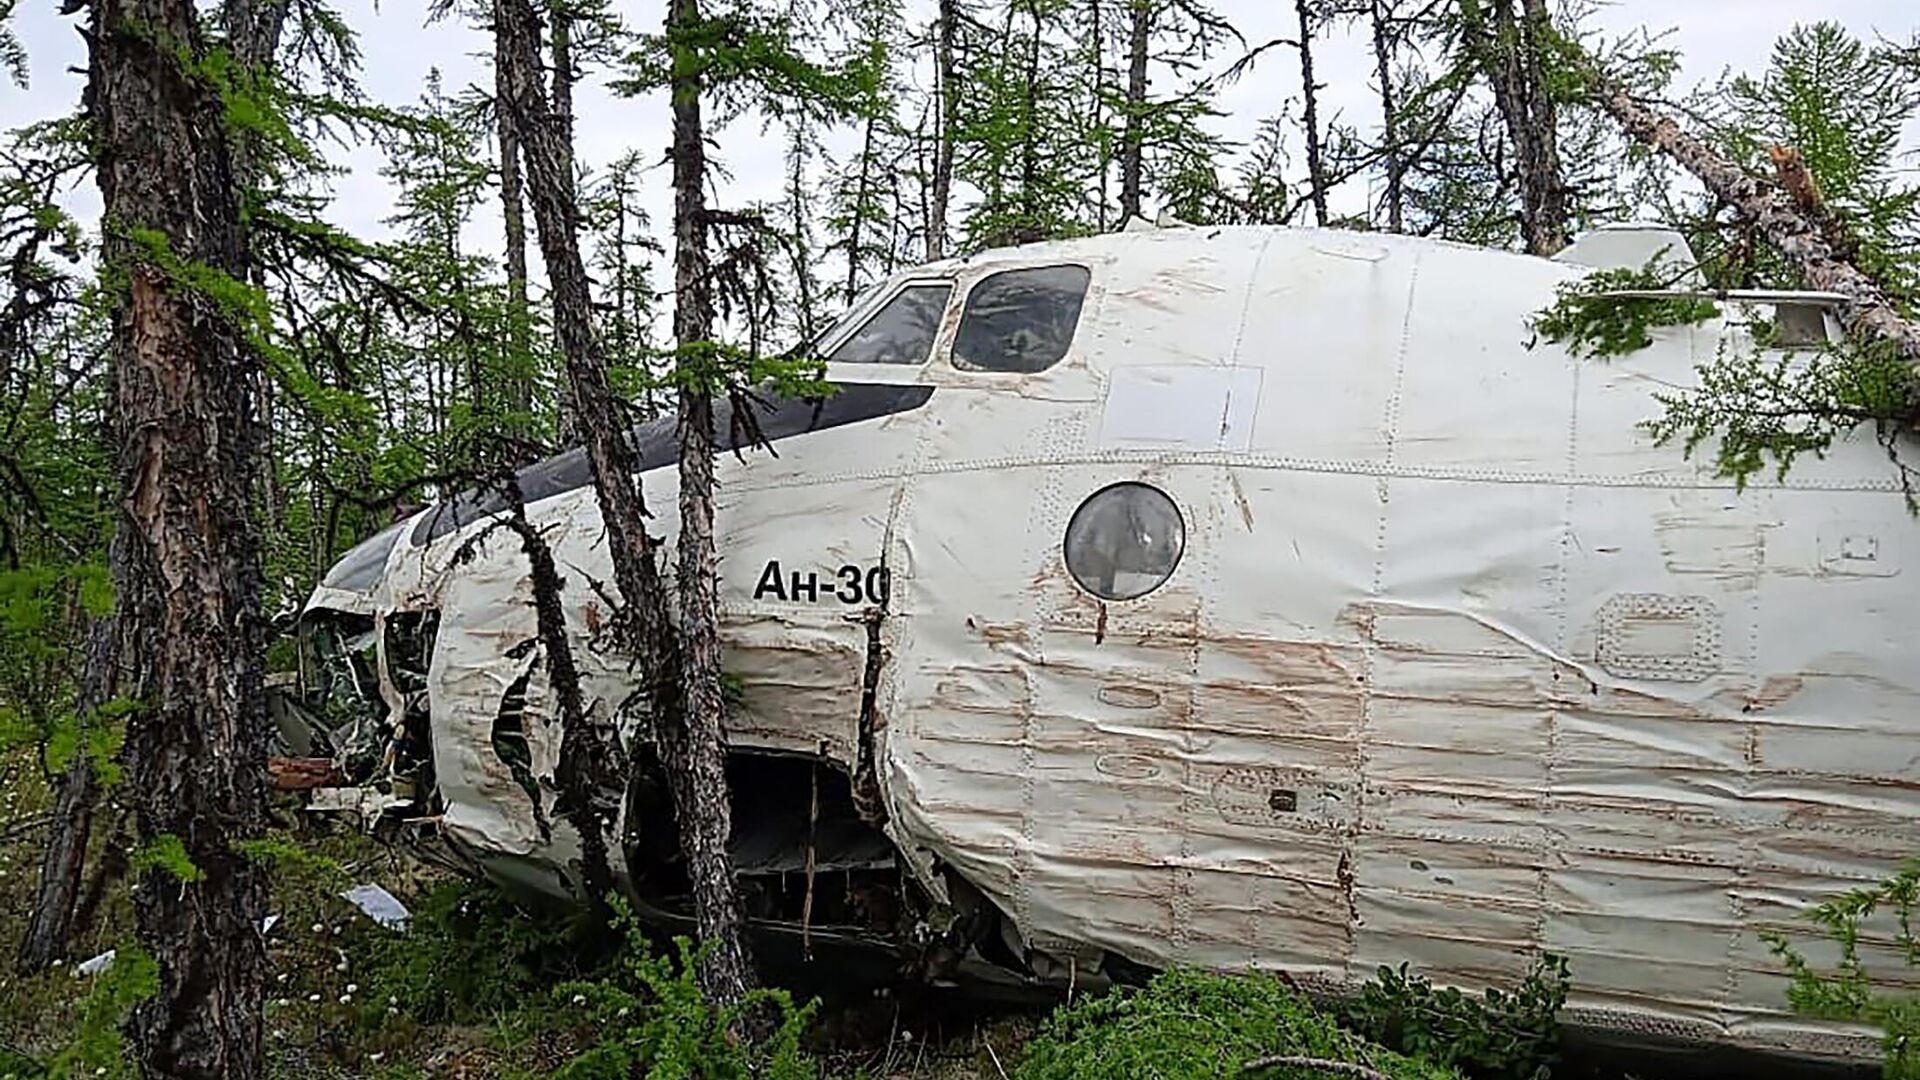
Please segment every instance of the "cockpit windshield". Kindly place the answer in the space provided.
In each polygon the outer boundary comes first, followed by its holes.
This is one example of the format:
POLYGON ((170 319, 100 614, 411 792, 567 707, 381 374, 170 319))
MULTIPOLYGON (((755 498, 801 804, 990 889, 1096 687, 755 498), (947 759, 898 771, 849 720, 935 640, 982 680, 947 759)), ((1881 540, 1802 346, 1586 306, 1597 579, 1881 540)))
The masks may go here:
POLYGON ((889 282, 883 279, 869 286, 857 295, 838 319, 810 343, 807 351, 809 355, 820 356, 828 343, 837 339, 867 316, 869 308, 889 282))

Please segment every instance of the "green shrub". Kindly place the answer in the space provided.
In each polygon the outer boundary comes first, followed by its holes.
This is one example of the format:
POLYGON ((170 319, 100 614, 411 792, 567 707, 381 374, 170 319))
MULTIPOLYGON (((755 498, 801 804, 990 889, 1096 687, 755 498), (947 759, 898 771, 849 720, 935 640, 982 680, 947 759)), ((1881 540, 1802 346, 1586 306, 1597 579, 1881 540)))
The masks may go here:
POLYGON ((519 1011, 531 1001, 544 1000, 548 988, 559 982, 589 975, 606 963, 605 941, 596 940, 589 922, 577 913, 529 912, 496 887, 457 879, 441 884, 418 901, 405 934, 371 932, 366 943, 370 1006, 383 1006, 390 1001, 414 1022, 471 1022, 519 1011))
POLYGON ((1278 1067, 1248 1072, 1247 1064, 1266 1057, 1293 1056, 1357 1064, 1399 1080, 1453 1077, 1449 1070, 1395 1053, 1340 1027, 1336 1020, 1270 974, 1222 975, 1176 970, 1160 974, 1147 987, 1089 998, 1056 1011, 1029 1045, 1016 1071, 1017 1080, 1125 1080, 1150 1077, 1177 1080, 1255 1076, 1267 1080, 1323 1080, 1330 1073, 1313 1067, 1278 1067))
POLYGON ((1382 1045, 1456 1069, 1475 1080, 1547 1080, 1559 1059, 1559 1029, 1557 1015, 1566 998, 1569 978, 1566 960, 1548 954, 1537 962, 1519 987, 1510 992, 1491 987, 1478 999, 1453 988, 1435 988, 1425 977, 1409 975, 1405 963, 1397 970, 1384 967, 1343 1010, 1343 1021, 1353 1030, 1382 1045))
POLYGON ((675 939, 675 954, 656 955, 623 904, 615 899, 616 925, 625 933, 625 945, 611 971, 599 979, 565 984, 554 989, 554 998, 589 1032, 587 1046, 553 1074, 556 1080, 626 1080, 643 1076, 650 1080, 763 1078, 767 1080, 813 1080, 821 1074, 818 1066, 801 1048, 801 1041, 814 1007, 796 1008, 785 990, 755 990, 733 1008, 716 1008, 701 990, 695 973, 702 953, 684 938, 675 939), (760 1029, 756 1038, 737 1038, 734 1032, 749 1027, 760 1029))
POLYGON ((1902 961, 1898 980, 1904 981, 1920 963, 1920 943, 1912 929, 1916 903, 1920 903, 1920 859, 1909 859, 1884 881, 1849 891, 1806 911, 1805 916, 1839 947, 1839 959, 1831 971, 1818 970, 1781 933, 1768 931, 1762 937, 1787 968, 1790 978, 1787 1000, 1797 1014, 1828 1020, 1869 1023, 1882 1029, 1883 1075, 1890 1080, 1920 1080, 1920 997, 1905 989, 1890 989, 1894 979, 1877 980, 1861 960, 1859 945, 1864 923, 1882 913, 1902 961))

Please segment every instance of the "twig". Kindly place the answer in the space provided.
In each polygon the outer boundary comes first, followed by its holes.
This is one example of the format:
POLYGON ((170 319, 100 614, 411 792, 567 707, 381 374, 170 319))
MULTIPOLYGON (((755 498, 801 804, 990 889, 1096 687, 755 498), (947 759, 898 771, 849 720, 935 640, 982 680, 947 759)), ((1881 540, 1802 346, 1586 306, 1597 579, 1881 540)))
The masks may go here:
POLYGON ((994 1065, 1002 1080, 1008 1080, 1008 1076, 997 1055, 991 1043, 990 1039, 983 1038, 982 1042, 987 1050, 994 1065))
POLYGON ((53 815, 49 813, 41 817, 11 824, 6 828, 0 831, 0 841, 6 841, 36 831, 49 825, 53 819, 53 815))
POLYGON ((1361 1064, 1304 1056, 1281 1055, 1255 1059, 1242 1066, 1242 1072, 1281 1067, 1317 1069, 1326 1072, 1360 1077, 1364 1080, 1393 1080, 1388 1074, 1361 1064))

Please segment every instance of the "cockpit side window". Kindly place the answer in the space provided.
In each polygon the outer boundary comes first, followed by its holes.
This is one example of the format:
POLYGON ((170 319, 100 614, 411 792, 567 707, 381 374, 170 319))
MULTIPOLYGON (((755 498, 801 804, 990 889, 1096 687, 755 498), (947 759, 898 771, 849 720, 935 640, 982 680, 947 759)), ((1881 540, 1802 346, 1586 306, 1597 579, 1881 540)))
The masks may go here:
POLYGON ((953 347, 954 366, 966 370, 1013 373, 1035 373, 1048 369, 1065 356, 1073 340, 1090 281, 1090 271, 1082 266, 1064 265, 1003 271, 980 280, 968 295, 953 347))
POLYGON ((930 356, 952 287, 944 282, 907 285, 826 358, 829 362, 851 364, 917 365, 925 362, 930 356))

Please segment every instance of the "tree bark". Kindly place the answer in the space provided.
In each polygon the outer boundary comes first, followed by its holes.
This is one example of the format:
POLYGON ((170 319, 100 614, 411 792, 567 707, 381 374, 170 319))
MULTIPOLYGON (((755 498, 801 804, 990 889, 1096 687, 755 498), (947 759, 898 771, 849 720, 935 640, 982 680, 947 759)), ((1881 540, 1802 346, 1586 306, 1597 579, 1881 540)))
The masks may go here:
POLYGON ((850 307, 858 295, 859 274, 864 243, 863 233, 871 192, 871 173, 874 166, 874 139, 876 119, 870 117, 863 126, 863 138, 848 237, 846 256, 847 261, 846 280, 843 301, 850 307))
MULTIPOLYGON (((710 387, 684 386, 680 394, 680 517, 678 585, 684 712, 662 759, 671 781, 700 935, 713 946, 700 972, 703 989, 717 1002, 736 1003, 755 981, 746 948, 729 850, 730 802, 725 766, 716 556, 713 532, 713 411, 710 387)), ((672 59, 671 91, 673 114, 672 168, 675 197, 675 337, 682 350, 712 341, 713 317, 704 196, 706 165, 698 58, 678 45, 672 59)), ((699 0, 670 0, 667 15, 668 36, 699 24, 699 0)))
POLYGON ((1755 225, 1760 235, 1801 271, 1810 287, 1847 297, 1838 314, 1844 330, 1859 344, 1879 344, 1897 350, 1920 380, 1920 324, 1902 314, 1873 279, 1834 252, 1820 223, 1802 211, 1785 192, 1754 177, 1685 132, 1672 118, 1658 114, 1596 71, 1587 72, 1593 97, 1630 135, 1672 158, 1699 179, 1705 188, 1755 225))
POLYGON ((1390 232, 1399 233, 1404 230, 1404 166, 1399 138, 1397 105, 1393 80, 1392 61, 1395 44, 1390 23, 1392 0, 1371 0, 1371 28, 1375 57, 1383 126, 1384 163, 1387 176, 1387 186, 1384 198, 1390 232))
POLYGON ((954 162, 954 126, 956 115, 954 88, 957 0, 939 0, 939 12, 935 33, 935 72, 937 103, 936 137, 926 233, 926 256, 929 262, 944 258, 954 162))
POLYGON ((1317 225, 1325 226, 1329 220, 1324 155, 1317 115, 1317 92, 1319 88, 1315 81, 1312 45, 1312 17, 1309 0, 1296 0, 1296 11, 1299 28, 1299 48, 1303 91, 1303 119, 1305 127, 1311 200, 1317 225))
POLYGON ((262 368, 227 310, 178 276, 178 265, 246 280, 247 269, 223 106, 215 88, 188 68, 208 53, 189 0, 97 0, 92 9, 89 93, 99 150, 98 175, 104 210, 103 258, 123 282, 112 298, 111 341, 120 497, 113 565, 121 655, 140 661, 127 675, 126 696, 141 704, 128 720, 124 755, 138 838, 144 847, 163 837, 179 842, 193 868, 149 868, 142 874, 134 904, 138 937, 160 966, 159 992, 136 1007, 128 1025, 142 1073, 148 1077, 250 1079, 262 1075, 261 1022, 265 873, 232 845, 262 833, 266 819, 267 719, 262 674, 264 654, 259 539, 251 514, 261 440, 255 399, 262 368))
MULTIPOLYGON (((58 789, 47 845, 43 851, 35 902, 18 958, 21 972, 40 971, 67 953, 84 876, 85 861, 99 789, 96 763, 85 753, 76 753, 58 789)), ((113 696, 117 653, 113 618, 109 614, 89 627, 82 682, 74 710, 83 725, 92 723, 94 712, 113 696)))
POLYGON ((809 132, 804 118, 797 118, 792 123, 789 156, 788 194, 793 228, 793 236, 790 251, 797 306, 796 321, 799 340, 806 345, 813 344, 818 333, 811 233, 811 201, 806 181, 806 169, 810 159, 809 132))
POLYGON ((1041 45, 1043 21, 1039 0, 1027 0, 1026 8, 1032 28, 1025 68, 1021 102, 1022 132, 1020 178, 1021 221, 1006 241, 1014 244, 1029 243, 1043 239, 1047 230, 1041 229, 1039 204, 1034 190, 1037 184, 1039 165, 1038 107, 1041 45))
POLYGON ((1148 90, 1148 66, 1153 12, 1150 0, 1132 0, 1130 19, 1128 82, 1126 92, 1127 110, 1123 125, 1121 157, 1121 186, 1119 215, 1122 222, 1141 216, 1143 174, 1145 110, 1148 90))
MULTIPOLYGON (((648 681, 648 700, 657 717, 662 700, 674 702, 671 673, 663 674, 671 639, 654 553, 655 543, 644 531, 645 509, 637 460, 629 439, 629 426, 609 385, 603 352, 592 326, 588 281, 573 226, 576 194, 568 171, 571 154, 559 144, 563 126, 555 119, 541 78, 539 20, 528 0, 496 0, 494 11, 505 80, 504 100, 520 138, 529 198, 553 296, 555 327, 567 367, 574 416, 585 442, 626 621, 648 681)), ((619 748, 592 730, 563 728, 558 771, 574 777, 624 776, 624 762, 602 759, 619 748)), ((592 812, 591 793, 582 789, 568 801, 569 816, 588 851, 605 851, 605 826, 592 812)), ((610 880, 610 870, 590 866, 586 875, 589 882, 610 880)))
MULTIPOLYGON (((685 678, 654 553, 659 543, 647 535, 639 470, 619 405, 608 385, 604 355, 593 331, 587 278, 573 229, 575 192, 567 174, 567 157, 538 71, 538 20, 528 0, 497 0, 496 14, 508 39, 508 97, 522 138, 530 200, 555 302, 556 329, 566 361, 575 414, 585 441, 623 608, 621 619, 643 667, 654 738, 669 785, 694 891, 699 934, 718 943, 701 969, 702 985, 717 1003, 737 1001, 750 978, 727 848, 729 820, 718 712, 690 716, 686 707, 697 691, 680 696, 685 678)), ((696 84, 676 67, 674 151, 677 219, 676 280, 681 289, 675 329, 687 341, 686 331, 709 329, 703 220, 698 183, 690 190, 677 186, 682 177, 704 174, 696 84), (684 121, 690 98, 691 126, 684 121)), ((697 457, 711 470, 711 410, 683 415, 683 485, 688 472, 684 459, 697 457), (704 442, 686 433, 705 432, 704 442)), ((675 0, 668 14, 671 29, 699 17, 690 0, 675 0)), ((698 542, 689 545, 683 523, 683 565, 699 559, 698 542)), ((704 565, 711 583, 713 564, 709 534, 704 565)), ((563 738, 563 758, 570 743, 585 752, 587 743, 563 738)), ((688 648, 704 647, 697 636, 688 648)))
POLYGON ((1515 178, 1521 199, 1521 233, 1528 253, 1545 256, 1558 252, 1567 245, 1568 211, 1557 146, 1557 110, 1546 85, 1541 59, 1551 47, 1554 30, 1544 0, 1522 0, 1522 16, 1515 21, 1511 0, 1491 0, 1492 26, 1476 0, 1461 0, 1463 34, 1490 86, 1515 156, 1515 178))
MULTIPOLYGON (((580 223, 577 204, 573 88, 577 77, 572 54, 572 18, 567 6, 568 0, 558 0, 549 6, 552 22, 549 42, 551 61, 551 111, 562 178, 569 194, 567 202, 567 229, 571 244, 577 252, 580 223)), ((578 437, 578 420, 568 395, 562 394, 557 425, 560 440, 564 445, 578 437)))
POLYGON ((615 765, 621 759, 616 737, 610 729, 592 724, 588 718, 562 601, 563 581, 549 545, 526 516, 525 499, 516 476, 509 472, 498 481, 507 498, 510 516, 505 524, 520 538, 523 553, 528 557, 538 636, 547 668, 551 690, 559 708, 563 742, 591 742, 590 753, 563 753, 556 767, 555 781, 560 795, 555 811, 574 824, 582 843, 582 875, 589 901, 597 907, 605 905, 614 887, 606 840, 625 788, 615 765))
POLYGON ((509 394, 510 407, 525 417, 532 409, 527 243, 519 136, 512 122, 512 111, 504 103, 506 99, 504 42, 496 27, 495 59, 496 131, 508 295, 508 345, 515 364, 522 367, 512 378, 509 394))

